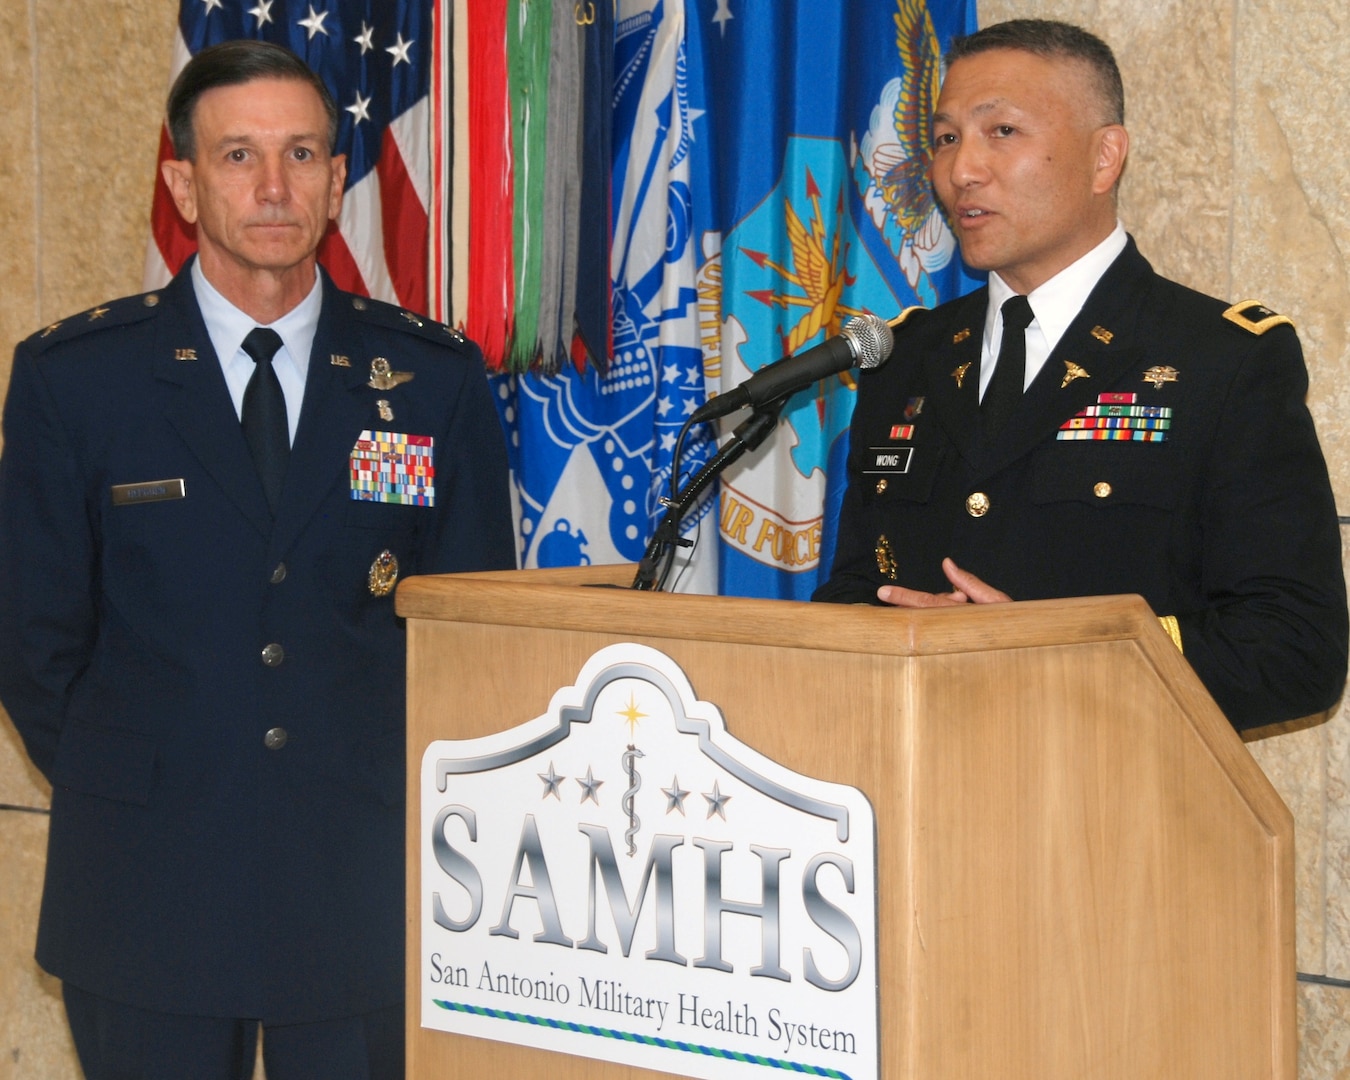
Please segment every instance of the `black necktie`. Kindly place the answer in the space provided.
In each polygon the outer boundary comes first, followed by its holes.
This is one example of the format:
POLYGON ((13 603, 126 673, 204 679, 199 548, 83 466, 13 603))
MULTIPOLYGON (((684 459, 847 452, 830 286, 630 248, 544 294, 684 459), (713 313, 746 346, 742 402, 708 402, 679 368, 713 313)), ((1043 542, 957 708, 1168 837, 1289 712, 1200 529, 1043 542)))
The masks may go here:
POLYGON ((990 441, 1004 425, 1022 398, 1024 385, 1026 356, 1025 331, 1035 317, 1026 296, 1013 294, 1001 307, 1003 324, 1001 345, 992 377, 986 389, 981 409, 984 442, 990 441))
POLYGON ((272 363, 273 356, 282 345, 282 339, 273 329, 255 327, 244 340, 241 347, 255 362, 255 370, 246 386, 241 413, 242 428, 266 495, 269 507, 275 517, 286 472, 290 446, 286 403, 280 383, 272 363))

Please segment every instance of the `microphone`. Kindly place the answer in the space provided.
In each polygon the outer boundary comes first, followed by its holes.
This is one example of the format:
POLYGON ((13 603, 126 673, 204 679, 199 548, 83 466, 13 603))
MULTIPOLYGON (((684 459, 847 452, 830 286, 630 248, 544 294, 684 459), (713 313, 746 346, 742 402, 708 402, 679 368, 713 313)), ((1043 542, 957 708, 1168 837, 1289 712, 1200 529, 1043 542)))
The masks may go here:
POLYGON ((690 425, 718 418, 745 407, 758 408, 830 376, 855 367, 866 369, 878 367, 890 357, 894 339, 891 325, 876 315, 864 314, 849 321, 838 335, 795 355, 783 358, 760 369, 740 385, 711 399, 692 414, 690 425))

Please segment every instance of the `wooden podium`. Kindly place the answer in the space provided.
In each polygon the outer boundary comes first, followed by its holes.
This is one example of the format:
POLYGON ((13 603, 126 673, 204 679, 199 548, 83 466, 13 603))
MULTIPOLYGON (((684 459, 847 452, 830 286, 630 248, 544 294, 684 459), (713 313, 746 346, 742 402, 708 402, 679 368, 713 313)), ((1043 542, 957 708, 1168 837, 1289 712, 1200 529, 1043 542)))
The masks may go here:
POLYGON ((884 1080, 1293 1079, 1296 1073, 1293 830, 1290 814, 1146 605, 1137 597, 1091 598, 921 612, 584 588, 631 582, 631 566, 411 578, 398 589, 397 610, 408 619, 409 1078, 490 1077, 610 1080, 662 1073, 428 1030, 418 1027, 419 770, 423 749, 434 739, 468 738, 536 716, 596 650, 621 640, 650 645, 678 662, 701 698, 718 704, 733 735, 797 772, 862 788, 876 808, 882 1073, 884 1080))

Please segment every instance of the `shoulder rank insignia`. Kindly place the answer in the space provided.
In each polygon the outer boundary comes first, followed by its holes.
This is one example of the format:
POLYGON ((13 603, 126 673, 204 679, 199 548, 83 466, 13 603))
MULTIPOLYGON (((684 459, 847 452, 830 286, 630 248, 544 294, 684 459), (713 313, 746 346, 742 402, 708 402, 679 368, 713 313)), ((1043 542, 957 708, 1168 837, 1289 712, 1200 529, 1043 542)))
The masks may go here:
POLYGON ((1152 383, 1155 389, 1161 389, 1164 383, 1178 382, 1179 371, 1171 366, 1154 365, 1143 372, 1143 381, 1152 383))
POLYGON ((395 371, 391 370, 389 361, 382 357, 375 357, 371 363, 371 375, 367 385, 374 389, 381 390, 388 390, 413 379, 415 373, 395 371))
POLYGON ((1277 313, 1255 300, 1245 300, 1233 305, 1223 312, 1223 318, 1259 336, 1278 325, 1285 324, 1293 326, 1292 320, 1288 317, 1277 313))

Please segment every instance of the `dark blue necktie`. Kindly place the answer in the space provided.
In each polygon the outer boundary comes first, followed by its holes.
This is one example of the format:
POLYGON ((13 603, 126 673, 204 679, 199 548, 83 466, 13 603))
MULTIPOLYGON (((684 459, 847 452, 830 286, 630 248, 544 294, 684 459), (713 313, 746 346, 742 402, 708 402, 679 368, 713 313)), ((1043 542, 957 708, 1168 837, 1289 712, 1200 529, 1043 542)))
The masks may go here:
POLYGON ((271 360, 282 345, 282 339, 273 329, 255 327, 244 340, 241 347, 255 362, 255 369, 246 387, 241 413, 242 428, 266 495, 269 507, 274 518, 279 504, 290 450, 287 411, 284 395, 271 360))
POLYGON ((1023 395, 1026 362, 1025 331, 1035 317, 1026 296, 1013 294, 1003 305, 1001 311, 1003 324, 1001 345, 991 381, 986 388, 980 411, 984 442, 992 440, 1019 404, 1023 395))

